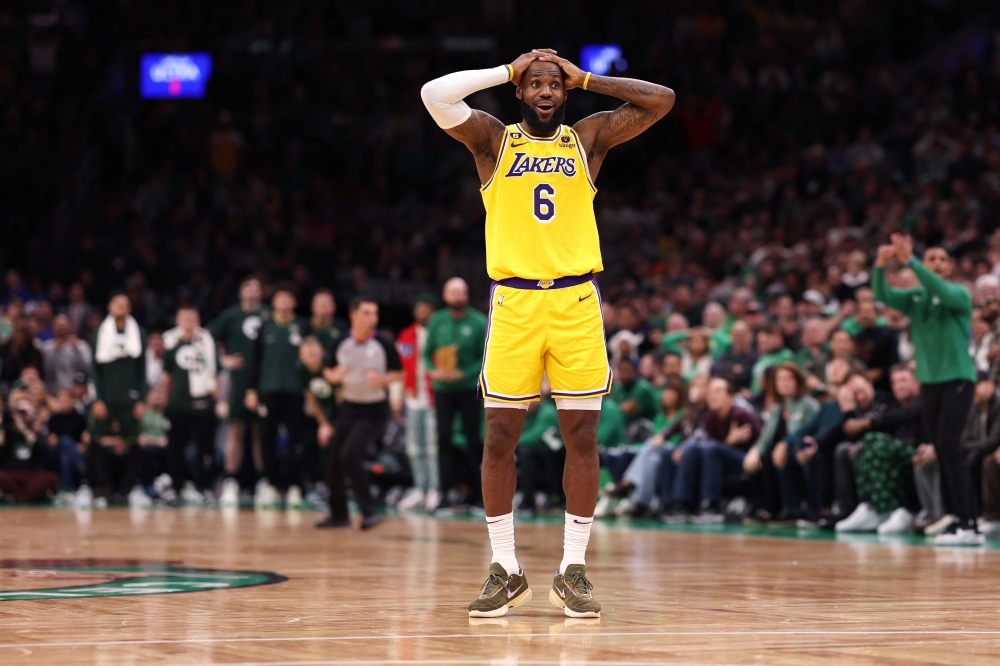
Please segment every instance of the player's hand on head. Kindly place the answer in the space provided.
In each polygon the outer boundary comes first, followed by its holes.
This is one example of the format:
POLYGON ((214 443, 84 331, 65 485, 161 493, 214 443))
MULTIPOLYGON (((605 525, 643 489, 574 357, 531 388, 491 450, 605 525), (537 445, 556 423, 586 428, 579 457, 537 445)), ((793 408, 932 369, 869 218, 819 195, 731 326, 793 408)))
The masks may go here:
POLYGON ((513 76, 511 81, 515 86, 519 85, 520 79, 524 72, 531 63, 538 58, 539 50, 533 50, 533 51, 520 55, 510 64, 513 69, 513 76))
POLYGON ((568 90, 582 87, 587 73, 568 60, 559 56, 547 49, 534 51, 538 60, 544 62, 552 62, 558 65, 563 71, 565 75, 565 89, 568 90))

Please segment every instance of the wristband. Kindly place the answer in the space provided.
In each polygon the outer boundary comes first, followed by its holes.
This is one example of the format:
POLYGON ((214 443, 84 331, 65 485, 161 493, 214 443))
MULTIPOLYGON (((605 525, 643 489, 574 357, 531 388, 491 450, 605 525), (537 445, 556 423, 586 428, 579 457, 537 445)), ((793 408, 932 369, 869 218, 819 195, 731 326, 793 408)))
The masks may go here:
POLYGON ((587 87, 592 74, 593 73, 588 71, 586 74, 582 87, 586 92, 587 88, 587 87))
POLYGON ((906 265, 911 267, 916 263, 917 259, 916 255, 913 255, 907 263, 906 261, 906 265))
POLYGON ((503 65, 507 68, 508 72, 508 82, 512 81, 513 80, 514 72, 513 66, 509 64, 505 64, 507 65, 503 65))

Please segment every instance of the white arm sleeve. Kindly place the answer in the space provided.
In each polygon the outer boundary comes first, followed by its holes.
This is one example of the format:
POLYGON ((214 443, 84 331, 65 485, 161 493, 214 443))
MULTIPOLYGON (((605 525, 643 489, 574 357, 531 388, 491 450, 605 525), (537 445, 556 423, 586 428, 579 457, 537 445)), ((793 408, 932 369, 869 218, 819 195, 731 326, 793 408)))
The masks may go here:
POLYGON ((510 78, 510 71, 507 66, 502 65, 491 69, 471 70, 452 73, 426 83, 421 90, 421 97, 431 116, 442 129, 450 129, 463 123, 471 116, 472 110, 463 100, 466 96, 483 89, 507 83, 510 78))

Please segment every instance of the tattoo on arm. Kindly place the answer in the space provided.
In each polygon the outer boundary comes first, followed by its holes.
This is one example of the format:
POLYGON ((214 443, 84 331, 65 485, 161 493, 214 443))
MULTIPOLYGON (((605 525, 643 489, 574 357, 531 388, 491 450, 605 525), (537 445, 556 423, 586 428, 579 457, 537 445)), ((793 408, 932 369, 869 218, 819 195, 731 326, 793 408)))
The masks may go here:
POLYGON ((626 104, 612 113, 608 122, 608 127, 615 137, 621 137, 636 131, 640 131, 657 120, 657 113, 631 104, 626 104))

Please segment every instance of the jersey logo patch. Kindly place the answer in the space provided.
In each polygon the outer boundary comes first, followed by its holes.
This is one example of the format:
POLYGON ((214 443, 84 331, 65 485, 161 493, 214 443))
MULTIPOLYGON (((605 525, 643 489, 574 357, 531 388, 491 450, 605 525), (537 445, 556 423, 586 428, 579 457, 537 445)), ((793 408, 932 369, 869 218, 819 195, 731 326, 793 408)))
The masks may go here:
POLYGON ((520 177, 527 173, 551 174, 560 172, 567 176, 571 177, 577 174, 575 158, 555 157, 532 157, 523 152, 517 152, 505 177, 520 177))
POLYGON ((511 133, 510 135, 512 139, 519 139, 522 137, 521 133, 513 132, 515 133, 511 133))
POLYGON ((543 289, 547 289, 555 284, 555 280, 538 280, 537 286, 543 289))

